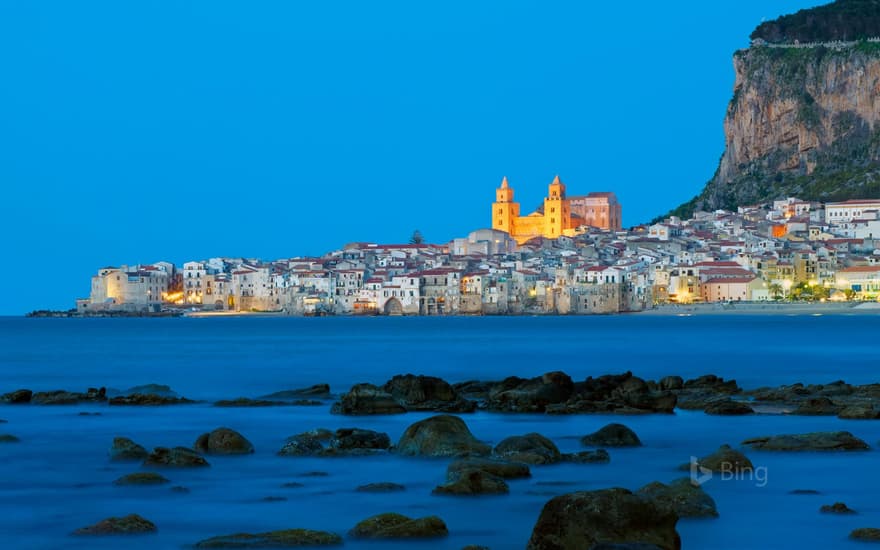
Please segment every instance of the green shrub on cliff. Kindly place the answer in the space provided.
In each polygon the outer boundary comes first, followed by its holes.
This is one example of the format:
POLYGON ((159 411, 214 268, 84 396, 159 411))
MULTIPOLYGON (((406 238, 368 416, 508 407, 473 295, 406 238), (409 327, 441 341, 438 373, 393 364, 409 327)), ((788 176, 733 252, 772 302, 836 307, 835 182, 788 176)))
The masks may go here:
POLYGON ((771 43, 776 43, 846 41, 851 41, 880 36, 880 0, 839 0, 829 4, 799 11, 759 25, 751 35, 752 40, 761 39, 771 43))

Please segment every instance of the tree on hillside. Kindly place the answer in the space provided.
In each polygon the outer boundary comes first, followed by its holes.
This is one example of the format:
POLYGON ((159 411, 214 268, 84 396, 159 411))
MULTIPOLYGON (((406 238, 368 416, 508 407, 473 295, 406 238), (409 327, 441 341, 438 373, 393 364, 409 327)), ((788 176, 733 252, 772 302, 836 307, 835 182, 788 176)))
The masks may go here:
POLYGON ((410 239, 410 244, 423 244, 424 242, 424 238, 421 232, 417 229, 412 233, 412 235, 410 239))

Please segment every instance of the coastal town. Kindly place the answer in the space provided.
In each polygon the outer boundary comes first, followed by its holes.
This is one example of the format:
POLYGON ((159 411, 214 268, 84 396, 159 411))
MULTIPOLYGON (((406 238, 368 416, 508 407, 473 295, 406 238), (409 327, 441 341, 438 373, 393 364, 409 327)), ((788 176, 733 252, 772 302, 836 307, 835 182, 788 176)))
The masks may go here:
POLYGON ((550 184, 542 206, 523 217, 507 177, 500 183, 492 206, 492 225, 443 244, 426 244, 417 230, 406 244, 354 242, 318 257, 295 257, 269 261, 253 258, 214 258, 189 261, 180 266, 165 262, 100 268, 92 278, 89 298, 76 300, 76 315, 155 314, 198 311, 220 314, 266 312, 293 315, 419 315, 600 314, 645 311, 662 304, 682 304, 793 301, 876 301, 880 292, 880 200, 851 200, 826 204, 789 198, 730 211, 696 212, 691 219, 668 218, 658 223, 621 228, 621 206, 613 192, 599 192, 570 197, 558 176, 550 184))

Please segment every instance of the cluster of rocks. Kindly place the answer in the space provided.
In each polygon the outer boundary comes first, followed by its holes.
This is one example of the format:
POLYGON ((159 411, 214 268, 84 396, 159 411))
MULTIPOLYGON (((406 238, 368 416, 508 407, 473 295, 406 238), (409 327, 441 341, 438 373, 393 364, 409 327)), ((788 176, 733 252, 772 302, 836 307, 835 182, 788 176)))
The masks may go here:
POLYGON ((363 456, 388 451, 391 447, 390 437, 386 433, 356 428, 341 428, 334 432, 324 429, 311 430, 288 438, 285 444, 277 454, 284 456, 322 456, 326 457, 339 456, 363 456))
POLYGON ((465 399, 451 384, 437 377, 407 374, 394 376, 382 386, 365 383, 355 385, 332 406, 331 412, 338 414, 351 415, 396 414, 412 411, 454 412, 458 413, 471 412, 477 408, 476 402, 465 399))
POLYGON ((799 415, 818 415, 837 416, 842 419, 880 419, 880 410, 874 405, 880 401, 880 384, 852 385, 842 381, 836 381, 828 384, 806 385, 799 383, 771 388, 761 388, 744 393, 755 401, 753 402, 783 408, 788 414, 799 415))
POLYGON ((10 404, 61 405, 72 405, 94 403, 105 403, 109 405, 141 405, 146 406, 188 404, 195 402, 176 395, 172 392, 163 390, 168 386, 149 385, 130 389, 123 394, 111 396, 106 388, 89 388, 84 392, 73 392, 65 390, 59 390, 43 392, 34 392, 28 389, 21 389, 0 395, 0 403, 10 404))
POLYGON ((245 397, 216 401, 214 405, 220 407, 258 407, 281 406, 314 406, 323 405, 325 400, 331 400, 332 396, 329 384, 318 384, 304 388, 281 391, 262 396, 256 399, 245 397))
POLYGON ((204 467, 209 465, 203 454, 225 455, 250 454, 254 452, 254 445, 242 435, 234 430, 222 427, 198 436, 192 448, 179 446, 175 447, 155 447, 152 452, 128 438, 122 437, 115 437, 109 451, 110 459, 116 461, 142 461, 144 466, 151 467, 204 467))

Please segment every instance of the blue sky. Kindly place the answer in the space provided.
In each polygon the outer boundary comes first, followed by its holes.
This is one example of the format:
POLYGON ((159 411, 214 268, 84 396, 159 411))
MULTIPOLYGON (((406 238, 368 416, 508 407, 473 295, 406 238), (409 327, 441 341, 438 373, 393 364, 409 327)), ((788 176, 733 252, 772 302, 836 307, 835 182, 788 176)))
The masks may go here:
POLYGON ((67 308, 89 291, 89 277, 102 265, 166 260, 176 262, 222 255, 272 258, 321 253, 351 241, 402 242, 418 227, 431 242, 443 242, 488 224, 495 186, 507 175, 526 211, 539 204, 553 175, 560 174, 572 194, 612 189, 622 201, 625 226, 647 221, 697 194, 713 173, 724 145, 722 121, 733 83, 732 54, 761 20, 821 3, 805 1, 671 2, 437 2, 245 2, 203 1, 87 2, 10 0, 0 3, 0 224, 6 266, 0 277, 6 295, 0 313, 18 314, 38 308, 67 308))

